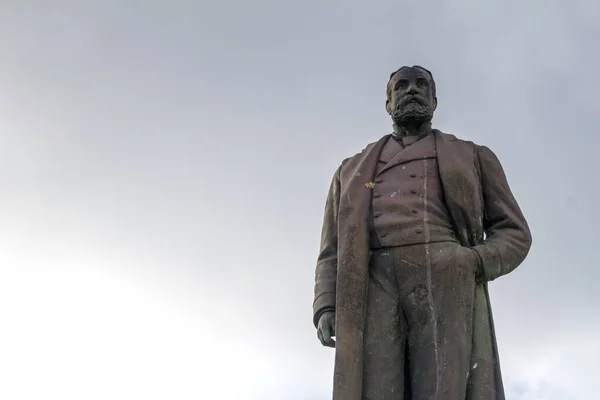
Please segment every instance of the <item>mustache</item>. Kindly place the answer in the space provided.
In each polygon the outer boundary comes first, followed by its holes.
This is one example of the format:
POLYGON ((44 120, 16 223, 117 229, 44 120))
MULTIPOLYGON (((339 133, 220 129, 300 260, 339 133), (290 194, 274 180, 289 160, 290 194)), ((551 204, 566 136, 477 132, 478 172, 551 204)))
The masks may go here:
POLYGON ((398 106, 403 107, 410 103, 414 102, 420 105, 426 105, 426 101, 420 97, 416 96, 405 96, 400 102, 398 106))

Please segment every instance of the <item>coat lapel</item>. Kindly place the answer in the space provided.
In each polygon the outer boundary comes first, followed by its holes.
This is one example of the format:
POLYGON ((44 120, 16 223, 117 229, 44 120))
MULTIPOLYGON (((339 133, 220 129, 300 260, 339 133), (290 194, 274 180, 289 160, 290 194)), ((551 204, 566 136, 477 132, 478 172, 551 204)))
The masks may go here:
POLYGON ((462 245, 467 246, 474 246, 483 242, 483 200, 479 175, 473 144, 457 140, 455 136, 434 129, 439 173, 446 203, 453 221, 455 230, 462 245))
POLYGON ((435 151, 435 147, 431 144, 434 139, 432 134, 425 137, 399 151, 379 172, 380 174, 396 165, 420 159, 428 158, 432 158, 436 156, 435 151))
MULTIPOLYGON (((475 144, 457 140, 455 136, 434 129, 436 144, 439 172, 446 203, 458 237, 463 246, 470 247, 483 243, 484 239, 483 221, 484 213, 484 203, 478 161, 475 155, 475 144)), ((471 362, 472 367, 467 390, 467 400, 490 399, 505 400, 492 312, 487 283, 480 283, 475 286, 473 317, 473 336, 471 362)))
POLYGON ((362 391, 362 375, 363 359, 362 355, 364 322, 365 322, 369 258, 370 254, 368 215, 372 191, 369 184, 373 181, 380 152, 391 135, 387 135, 368 147, 359 155, 351 158, 343 167, 341 173, 341 187, 339 211, 339 226, 338 251, 339 257, 336 288, 337 303, 336 308, 336 350, 334 380, 334 400, 360 400, 362 391))
POLYGON ((342 170, 341 182, 342 182, 340 205, 340 219, 347 216, 351 217, 352 223, 360 223, 362 228, 367 229, 367 227, 364 223, 366 219, 371 198, 371 189, 367 184, 372 183, 375 176, 379 156, 385 144, 391 135, 386 135, 376 142, 366 147, 360 155, 361 156, 351 158, 342 170))

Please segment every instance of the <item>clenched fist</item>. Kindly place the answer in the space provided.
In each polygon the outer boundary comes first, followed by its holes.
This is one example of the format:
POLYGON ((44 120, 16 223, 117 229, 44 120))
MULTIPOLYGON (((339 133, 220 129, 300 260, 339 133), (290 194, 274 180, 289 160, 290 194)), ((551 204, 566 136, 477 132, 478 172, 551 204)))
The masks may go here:
POLYGON ((323 346, 335 348, 335 342, 333 338, 335 335, 335 313, 331 311, 322 314, 319 319, 317 329, 317 335, 323 346))

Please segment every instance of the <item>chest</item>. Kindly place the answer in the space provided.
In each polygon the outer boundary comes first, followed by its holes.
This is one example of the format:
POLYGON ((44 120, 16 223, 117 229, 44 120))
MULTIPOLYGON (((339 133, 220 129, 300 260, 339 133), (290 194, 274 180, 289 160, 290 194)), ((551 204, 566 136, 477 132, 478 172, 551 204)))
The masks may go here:
POLYGON ((432 178, 437 176, 437 155, 435 142, 432 134, 415 143, 406 147, 393 138, 389 138, 382 149, 378 157, 375 173, 376 182, 380 181, 393 179, 401 181, 404 180, 408 181, 418 178, 432 178))

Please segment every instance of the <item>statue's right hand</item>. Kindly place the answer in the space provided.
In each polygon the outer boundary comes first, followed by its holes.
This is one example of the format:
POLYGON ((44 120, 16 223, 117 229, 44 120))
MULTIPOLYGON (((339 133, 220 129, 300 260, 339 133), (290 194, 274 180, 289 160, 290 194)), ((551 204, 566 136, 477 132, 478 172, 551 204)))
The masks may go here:
POLYGON ((323 346, 335 348, 335 342, 333 338, 335 335, 335 313, 331 311, 322 314, 319 319, 317 329, 317 335, 319 339, 323 346))

